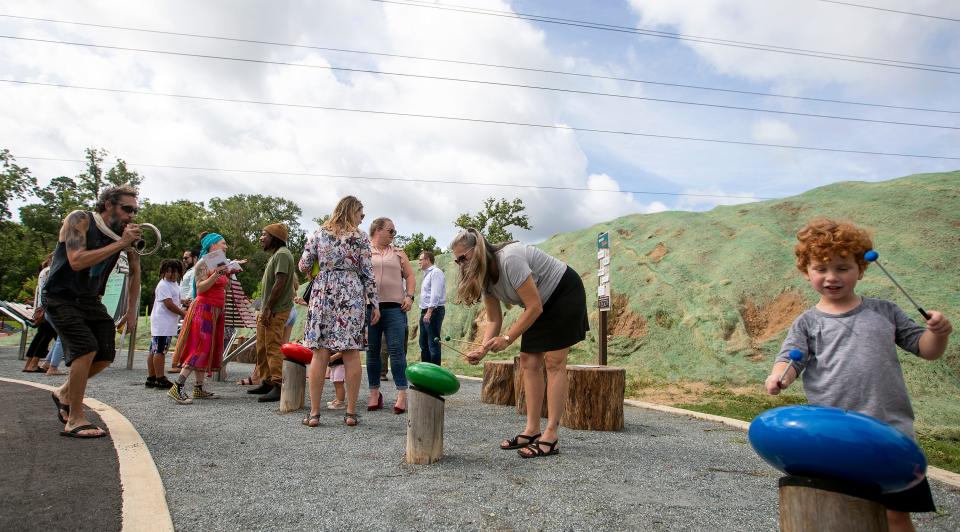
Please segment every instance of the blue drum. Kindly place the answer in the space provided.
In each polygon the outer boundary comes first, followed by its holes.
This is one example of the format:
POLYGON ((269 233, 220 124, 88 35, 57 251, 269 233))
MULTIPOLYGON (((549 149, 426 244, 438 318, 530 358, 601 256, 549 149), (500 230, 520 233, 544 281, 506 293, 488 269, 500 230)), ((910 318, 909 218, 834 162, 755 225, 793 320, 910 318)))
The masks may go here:
POLYGON ((749 440, 757 454, 773 467, 789 475, 839 480, 883 493, 896 492, 911 488, 924 479, 927 465, 925 456, 915 441, 886 423, 866 415, 831 407, 807 405, 774 408, 764 412, 755 418, 749 428, 749 440))

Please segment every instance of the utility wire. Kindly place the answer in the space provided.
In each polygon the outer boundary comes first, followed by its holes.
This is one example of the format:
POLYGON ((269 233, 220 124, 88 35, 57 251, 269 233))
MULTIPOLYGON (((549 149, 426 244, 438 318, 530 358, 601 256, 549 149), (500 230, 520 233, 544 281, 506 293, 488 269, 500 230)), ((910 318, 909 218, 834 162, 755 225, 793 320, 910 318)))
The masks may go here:
MULTIPOLYGON (((262 175, 278 175, 298 177, 313 177, 339 179, 366 180, 396 182, 409 182, 437 184, 483 186, 564 191, 593 192, 600 192, 626 194, 694 197, 736 199, 763 200, 770 200, 779 198, 737 195, 663 192, 657 191, 628 190, 596 189, 581 187, 571 187, 544 185, 536 185, 509 183, 498 183, 478 181, 456 181, 452 180, 419 178, 367 176, 336 174, 263 170, 235 169, 173 165, 139 163, 124 161, 128 166, 135 167, 232 173, 238 173, 262 175)), ((86 163, 87 161, 81 159, 23 156, 18 155, 16 159, 44 161, 86 163)))
POLYGON ((891 67, 960 75, 960 67, 878 58, 805 49, 689 35, 578 20, 549 17, 523 13, 449 5, 419 3, 414 0, 368 0, 374 2, 423 8, 541 22, 576 27, 664 38, 701 43, 801 56, 891 67))
POLYGON ((115 93, 166 97, 202 101, 209 101, 263 105, 279 107, 349 112, 376 115, 488 124, 517 126, 534 128, 641 137, 749 146, 780 148, 809 151, 902 157, 911 158, 947 160, 960 160, 960 157, 948 156, 859 150, 766 143, 708 138, 679 136, 630 131, 598 129, 551 124, 542 124, 489 119, 388 111, 266 101, 237 99, 121 89, 85 86, 6 79, 0 79, 3 83, 115 93))
POLYGON ((592 91, 538 85, 522 84, 473 79, 343 67, 275 61, 214 55, 117 46, 0 35, 0 39, 16 40, 48 44, 57 44, 92 48, 196 58, 282 66, 381 75, 502 87, 507 87, 623 99, 714 108, 738 111, 746 111, 816 118, 905 126, 958 130, 960 127, 946 125, 896 121, 771 109, 700 102, 592 91))
POLYGON ((891 9, 853 3, 833 0, 817 0, 821 2, 841 5, 860 8, 894 13, 914 16, 942 20, 956 22, 960 22, 960 19, 941 16, 931 15, 923 13, 891 9))
POLYGON ((879 103, 809 97, 695 85, 593 74, 500 64, 379 52, 307 45, 209 35, 90 23, 4 14, 0 14, 0 18, 5 18, 110 29, 164 35, 283 47, 395 58, 412 60, 493 68, 567 76, 681 88, 796 100, 917 111, 956 114, 960 114, 959 110, 951 110, 883 104, 879 103))

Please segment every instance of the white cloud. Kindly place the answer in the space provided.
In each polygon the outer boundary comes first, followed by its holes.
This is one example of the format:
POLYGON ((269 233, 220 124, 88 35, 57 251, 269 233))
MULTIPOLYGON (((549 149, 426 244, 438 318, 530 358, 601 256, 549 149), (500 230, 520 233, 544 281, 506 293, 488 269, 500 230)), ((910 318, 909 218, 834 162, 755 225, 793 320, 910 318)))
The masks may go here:
POLYGON ((758 142, 778 144, 796 144, 798 140, 798 135, 792 126, 788 123, 778 120, 771 120, 759 120, 754 123, 752 129, 752 138, 758 142))

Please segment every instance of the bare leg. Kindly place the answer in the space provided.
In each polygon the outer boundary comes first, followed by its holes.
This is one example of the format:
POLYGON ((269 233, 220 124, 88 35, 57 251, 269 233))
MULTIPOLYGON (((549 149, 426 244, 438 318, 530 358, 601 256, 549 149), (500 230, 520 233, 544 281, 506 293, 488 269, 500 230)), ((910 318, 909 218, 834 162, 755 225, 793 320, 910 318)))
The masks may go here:
POLYGON ((345 393, 346 395, 345 389, 344 382, 334 382, 335 392, 335 399, 341 403, 345 401, 345 393))
MULTIPOLYGON (((109 361, 93 361, 95 353, 91 352, 81 356, 73 360, 67 381, 58 391, 61 402, 71 405, 70 412, 64 430, 69 431, 79 426, 88 424, 83 407, 83 402, 86 386, 89 379, 110 365, 109 361)), ((104 431, 91 429, 82 431, 78 434, 84 436, 91 436, 104 431)))
POLYGON ((886 511, 888 522, 888 530, 891 532, 914 532, 915 528, 914 527, 909 513, 890 510, 886 511))
POLYGON ((359 350, 348 350, 343 352, 343 357, 345 373, 345 383, 347 398, 347 405, 346 414, 356 414, 356 407, 361 379, 361 366, 359 356, 359 350))
POLYGON ((544 357, 542 353, 520 353, 520 362, 524 373, 523 377, 527 415, 527 422, 523 434, 530 435, 540 433, 540 424, 543 399, 545 391, 542 374, 544 365, 544 357))
POLYGON ((552 442, 557 440, 560 420, 564 414, 568 391, 568 383, 566 369, 566 360, 569 349, 565 349, 558 351, 552 351, 545 353, 544 358, 547 374, 547 388, 546 393, 548 408, 548 419, 546 428, 541 439, 552 442))
POLYGON ((324 376, 328 365, 331 354, 329 350, 320 348, 313 351, 313 357, 308 369, 309 377, 309 390, 311 406, 310 411, 311 416, 319 415, 321 407, 322 395, 325 380, 324 376))

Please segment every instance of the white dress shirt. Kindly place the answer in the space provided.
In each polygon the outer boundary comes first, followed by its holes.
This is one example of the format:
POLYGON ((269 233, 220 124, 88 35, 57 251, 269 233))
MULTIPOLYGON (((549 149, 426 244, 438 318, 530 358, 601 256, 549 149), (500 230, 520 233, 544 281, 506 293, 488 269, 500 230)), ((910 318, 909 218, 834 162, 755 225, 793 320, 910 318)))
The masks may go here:
POLYGON ((445 305, 446 298, 445 277, 443 271, 432 264, 424 273, 424 277, 421 286, 421 291, 419 301, 419 308, 422 310, 445 305))

